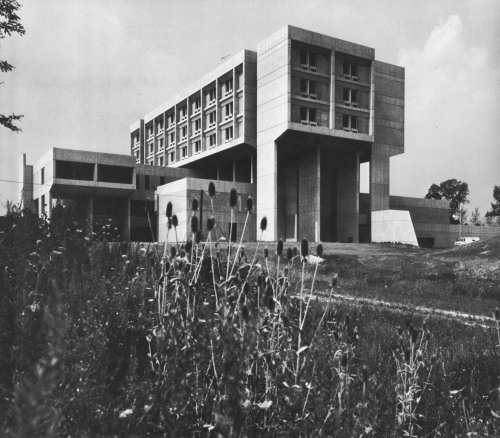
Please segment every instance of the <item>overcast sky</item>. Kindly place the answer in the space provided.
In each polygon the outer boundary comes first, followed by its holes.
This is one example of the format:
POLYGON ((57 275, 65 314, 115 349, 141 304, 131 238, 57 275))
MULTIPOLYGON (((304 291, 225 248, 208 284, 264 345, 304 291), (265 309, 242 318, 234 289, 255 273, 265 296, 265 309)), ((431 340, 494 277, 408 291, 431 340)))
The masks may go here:
MULTIPOLYGON (((405 131, 405 153, 391 159, 391 195, 424 197, 430 184, 453 178, 468 182, 470 190, 470 210, 478 206, 482 215, 489 209, 494 185, 500 185, 500 2, 496 0, 423 0, 417 1, 389 0, 259 1, 233 0, 163 1, 19 0, 23 4, 20 14, 27 35, 0 40, 0 60, 7 60, 16 67, 14 71, 0 76, 0 113, 24 113, 19 135, 0 127, 0 180, 18 181, 18 159, 25 152, 31 165, 51 147, 69 148, 129 154, 129 128, 132 123, 217 66, 222 58, 245 49, 255 50, 259 42, 283 26, 289 24, 372 47, 378 60, 400 65, 406 68, 405 131)), ((21 184, 0 181, 0 205, 8 199, 18 199, 21 184)))

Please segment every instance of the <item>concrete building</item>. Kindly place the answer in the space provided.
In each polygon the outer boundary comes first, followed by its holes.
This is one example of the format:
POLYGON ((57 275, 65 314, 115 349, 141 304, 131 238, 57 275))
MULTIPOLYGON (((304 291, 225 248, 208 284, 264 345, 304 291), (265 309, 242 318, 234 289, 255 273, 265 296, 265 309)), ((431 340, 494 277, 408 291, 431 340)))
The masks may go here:
POLYGON ((172 201, 179 218, 179 237, 189 236, 190 204, 194 196, 201 201, 199 215, 211 215, 213 201, 219 232, 228 238, 230 228, 239 235, 246 220, 245 203, 247 196, 253 196, 257 212, 250 222, 247 239, 256 239, 257 225, 263 215, 268 217, 268 227, 263 239, 296 241, 305 237, 312 241, 395 241, 428 246, 450 246, 458 232, 448 222, 449 202, 389 196, 390 157, 404 153, 404 69, 375 59, 375 49, 287 25, 259 44, 256 51, 244 50, 134 123, 130 129, 130 155, 122 155, 53 149, 33 166, 21 163, 24 184, 23 197, 27 204, 33 199, 37 212, 50 211, 53 198, 76 198, 91 221, 111 216, 119 223, 123 240, 151 240, 151 234, 143 206, 146 199, 155 200, 154 239, 164 240, 166 236, 165 203, 172 201), (369 194, 360 194, 360 163, 369 163, 369 194), (232 224, 227 202, 232 187, 241 193, 232 224), (217 198, 209 201, 206 191, 210 179, 216 182, 217 198))

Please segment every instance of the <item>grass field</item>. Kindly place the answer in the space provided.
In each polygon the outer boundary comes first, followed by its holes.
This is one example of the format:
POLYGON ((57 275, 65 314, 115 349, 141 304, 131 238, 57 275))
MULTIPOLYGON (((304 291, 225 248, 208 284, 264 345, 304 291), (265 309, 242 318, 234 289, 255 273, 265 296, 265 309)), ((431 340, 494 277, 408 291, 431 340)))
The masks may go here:
POLYGON ((164 258, 163 245, 133 245, 109 242, 109 233, 88 235, 70 223, 53 219, 50 223, 21 212, 12 213, 12 229, 0 238, 0 406, 0 432, 5 436, 337 436, 341 437, 362 436, 495 436, 500 429, 498 319, 492 317, 498 303, 500 238, 492 239, 461 248, 435 251, 385 244, 323 244, 323 264, 302 263, 300 247, 296 257, 288 257, 285 243, 278 270, 276 244, 261 245, 251 268, 256 244, 245 245, 246 258, 235 260, 235 276, 226 275, 226 243, 212 248, 213 257, 200 258, 202 245, 185 255, 170 243, 164 258), (477 315, 477 320, 458 313, 424 312, 422 307, 477 315))

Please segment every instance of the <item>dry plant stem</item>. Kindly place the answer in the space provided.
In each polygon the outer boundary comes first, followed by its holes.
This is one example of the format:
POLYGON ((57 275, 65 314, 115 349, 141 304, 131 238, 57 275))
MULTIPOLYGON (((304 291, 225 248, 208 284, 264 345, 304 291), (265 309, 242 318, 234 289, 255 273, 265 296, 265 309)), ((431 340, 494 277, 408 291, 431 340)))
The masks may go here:
MULTIPOLYGON (((302 320, 303 294, 304 283, 305 269, 305 261, 303 261, 302 264, 301 286, 300 295, 300 305, 299 320, 299 324, 302 320)), ((295 384, 297 384, 300 362, 300 355, 299 351, 301 347, 301 329, 300 324, 299 327, 298 340, 297 353, 297 357, 295 375, 295 384)))
POLYGON ((240 292, 238 296, 238 303, 239 301, 242 293, 250 275, 255 262, 258 251, 259 245, 261 241, 263 234, 264 230, 261 230, 261 234, 257 242, 256 248, 254 254, 248 273, 242 286, 240 292))
POLYGON ((233 271, 236 264, 237 259, 241 249, 244 236, 250 212, 248 210, 246 216, 244 225, 242 233, 240 238, 240 242, 238 246, 237 250, 231 269, 229 275, 229 279, 231 276, 233 271))
MULTIPOLYGON (((230 274, 229 273, 229 269, 231 257, 231 252, 232 234, 234 209, 235 208, 231 207, 230 226, 230 234, 228 240, 228 247, 227 260, 226 277, 226 281, 227 283, 230 274)), ((236 257, 235 260, 236 262, 236 257)))
POLYGON ((304 415, 306 407, 310 393, 312 386, 312 382, 314 378, 316 365, 316 361, 313 366, 312 374, 311 377, 311 381, 309 384, 308 390, 307 392, 305 401, 303 407, 301 417, 304 418, 304 415))
POLYGON ((301 321, 300 325, 300 329, 302 329, 305 322, 305 321, 310 304, 311 300, 313 296, 314 287, 315 279, 317 274, 319 263, 320 262, 317 262, 315 267, 315 271, 313 276, 311 288, 309 296, 304 314, 303 320, 301 321))
POLYGON ((214 265, 213 260, 211 240, 211 229, 209 232, 208 239, 210 255, 211 266, 213 283, 214 290, 215 296, 216 308, 218 308, 218 300, 217 287, 215 279, 214 265))
POLYGON ((149 210, 147 210, 147 214, 148 222, 152 238, 153 243, 155 240, 150 218, 149 210))

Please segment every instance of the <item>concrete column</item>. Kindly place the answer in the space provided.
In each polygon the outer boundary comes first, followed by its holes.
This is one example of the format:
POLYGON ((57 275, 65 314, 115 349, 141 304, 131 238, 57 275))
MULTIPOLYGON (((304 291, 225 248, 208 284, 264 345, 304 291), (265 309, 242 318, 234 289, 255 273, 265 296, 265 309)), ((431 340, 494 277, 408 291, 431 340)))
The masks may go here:
POLYGON ((310 242, 319 240, 320 220, 320 152, 319 148, 315 148, 299 158, 299 181, 298 185, 299 199, 299 207, 298 211, 299 215, 298 234, 297 239, 307 238, 310 242))
POLYGON ((233 159, 232 166, 232 181, 235 182, 236 182, 236 163, 233 159))
POLYGON ((128 241, 130 241, 131 227, 130 206, 130 200, 128 197, 126 204, 125 212, 122 223, 121 238, 121 240, 128 241))
POLYGON ((51 218, 52 216, 52 195, 50 191, 48 194, 48 217, 51 218))
POLYGON ((338 165, 337 188, 337 237, 338 241, 346 241, 359 242, 359 153, 347 153, 339 158, 338 165))
POLYGON ((90 194, 89 199, 89 221, 91 229, 92 230, 93 230, 94 214, 94 195, 92 194, 90 194))
POLYGON ((378 149, 376 144, 373 144, 372 149, 372 153, 370 159, 370 211, 389 210, 389 157, 385 155, 377 153, 378 149))
POLYGON ((254 154, 250 155, 250 183, 254 184, 254 167, 253 162, 254 158, 253 155, 254 154))

